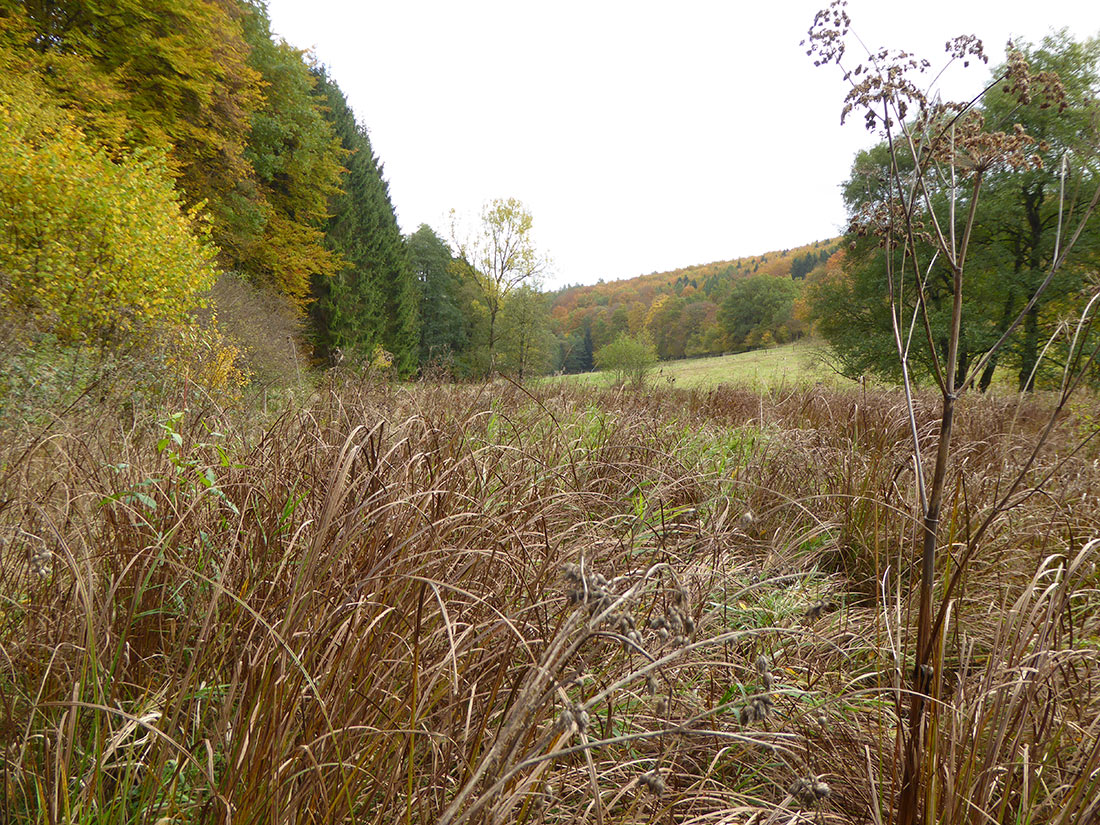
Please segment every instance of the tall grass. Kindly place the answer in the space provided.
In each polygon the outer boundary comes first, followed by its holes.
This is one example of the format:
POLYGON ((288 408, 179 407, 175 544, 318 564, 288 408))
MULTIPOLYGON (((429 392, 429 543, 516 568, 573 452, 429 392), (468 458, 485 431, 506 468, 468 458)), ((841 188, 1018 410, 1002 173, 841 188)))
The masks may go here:
MULTIPOLYGON (((179 399, 117 416, 98 406, 70 409, 47 428, 9 425, 0 433, 0 693, 4 822, 594 822, 890 821, 902 779, 895 732, 906 707, 914 616, 905 558, 920 530, 904 400, 889 392, 803 388, 764 395, 726 387, 709 393, 659 390, 644 396, 566 387, 409 387, 334 381, 272 421, 245 410, 185 409, 179 399)), ((1100 797, 1100 698, 1096 566, 1100 479, 1095 445, 1070 454, 1084 421, 1068 417, 1027 472, 1034 480, 1052 474, 1042 494, 1024 494, 982 534, 976 558, 954 590, 937 660, 927 773, 938 822, 1087 821, 1100 797)), ((1019 468, 1047 417, 1045 399, 964 399, 955 434, 960 460, 946 497, 953 547, 961 549, 1019 468)), ((916 396, 918 431, 934 439, 938 399, 916 396)), ((941 591, 954 571, 947 553, 936 576, 941 591)))

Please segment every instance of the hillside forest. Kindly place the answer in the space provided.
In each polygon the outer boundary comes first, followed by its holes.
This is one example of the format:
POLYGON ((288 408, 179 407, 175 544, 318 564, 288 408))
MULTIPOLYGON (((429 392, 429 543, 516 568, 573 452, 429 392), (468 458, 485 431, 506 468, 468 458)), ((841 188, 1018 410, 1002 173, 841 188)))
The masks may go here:
MULTIPOLYGON (((540 288, 547 256, 530 241, 534 216, 514 197, 489 202, 468 228, 422 226, 405 238, 399 230, 380 158, 372 150, 367 124, 352 111, 336 80, 309 55, 273 38, 264 3, 241 0, 157 0, 153 3, 14 3, 0 16, 0 101, 8 128, 3 138, 4 185, 3 306, 6 322, 39 339, 101 351, 144 337, 223 382, 271 381, 308 366, 382 367, 406 379, 422 373, 475 379, 496 371, 521 377, 593 370, 598 351, 624 335, 643 343, 661 360, 736 352, 790 342, 813 331, 829 340, 838 372, 893 377, 885 314, 868 293, 879 289, 880 259, 859 231, 858 214, 874 206, 884 180, 885 144, 859 154, 843 192, 854 222, 849 235, 789 249, 547 293, 540 288)), ((964 309, 967 334, 959 366, 975 362, 1030 299, 1056 251, 1057 193, 1082 191, 1095 161, 1072 167, 1080 179, 1060 180, 1060 157, 1092 151, 1096 116, 1097 41, 1078 43, 1063 34, 1023 48, 1028 60, 1066 80, 1057 115, 1038 103, 1011 107, 994 93, 980 105, 993 122, 1012 116, 1038 137, 1040 166, 997 172, 994 197, 985 197, 970 260, 982 287, 964 309)), ((1067 264, 980 379, 984 389, 996 368, 1016 371, 1021 388, 1043 378, 1037 355, 1085 285, 1085 270, 1100 254, 1093 224, 1067 264)), ((932 289, 933 317, 943 317, 945 289, 932 289)), ((943 267, 932 268, 929 283, 946 283, 943 267)))

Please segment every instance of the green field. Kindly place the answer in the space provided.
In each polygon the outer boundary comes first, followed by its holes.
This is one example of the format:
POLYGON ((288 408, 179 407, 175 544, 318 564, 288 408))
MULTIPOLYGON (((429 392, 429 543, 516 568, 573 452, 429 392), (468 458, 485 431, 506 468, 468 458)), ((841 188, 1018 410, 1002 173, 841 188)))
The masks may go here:
MULTIPOLYGON (((817 341, 801 341, 776 347, 729 355, 660 362, 653 371, 649 382, 687 388, 711 388, 724 383, 748 384, 764 388, 772 388, 782 385, 823 382, 833 384, 849 384, 822 360, 823 344, 817 341)), ((594 372, 551 379, 589 384, 608 384, 611 379, 606 373, 594 372)))

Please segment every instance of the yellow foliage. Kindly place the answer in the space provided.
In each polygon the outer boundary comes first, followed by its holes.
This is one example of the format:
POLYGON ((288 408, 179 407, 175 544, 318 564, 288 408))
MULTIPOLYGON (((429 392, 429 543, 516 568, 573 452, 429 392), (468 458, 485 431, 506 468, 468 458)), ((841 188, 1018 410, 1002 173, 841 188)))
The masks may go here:
POLYGON ((244 356, 243 352, 218 331, 215 321, 212 317, 208 324, 193 323, 178 329, 170 347, 167 359, 168 365, 180 379, 202 387, 205 391, 214 393, 230 399, 238 398, 241 391, 249 382, 249 373, 241 366, 244 356))
POLYGON ((0 121, 5 124, 0 147, 0 308, 65 341, 96 340, 107 343, 132 336, 148 325, 182 324, 214 281, 213 259, 216 251, 209 240, 207 226, 181 208, 161 153, 146 151, 115 161, 103 149, 94 148, 64 112, 46 102, 32 81, 6 77, 0 80, 0 121))

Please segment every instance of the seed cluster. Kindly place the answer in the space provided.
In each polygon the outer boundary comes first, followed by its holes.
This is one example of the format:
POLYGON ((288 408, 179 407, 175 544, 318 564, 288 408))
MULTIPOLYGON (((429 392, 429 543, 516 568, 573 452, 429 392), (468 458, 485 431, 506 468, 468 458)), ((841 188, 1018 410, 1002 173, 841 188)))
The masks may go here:
POLYGON ((650 620, 649 627, 654 630, 662 643, 667 642, 671 639, 674 645, 678 647, 688 644, 695 632, 695 623, 688 610, 688 594, 684 588, 680 588, 674 592, 673 603, 668 609, 665 615, 650 620))
POLYGON ((602 574, 586 572, 578 565, 571 563, 566 563, 562 568, 562 573, 571 588, 566 592, 571 603, 585 605, 591 615, 612 605, 614 597, 609 590, 610 582, 602 574))
POLYGON ((829 785, 818 777, 806 776, 794 780, 787 791, 801 807, 811 807, 819 801, 826 799, 831 793, 829 785))
POLYGON ((825 614, 831 612, 835 611, 838 607, 836 603, 830 600, 819 600, 811 605, 805 612, 805 619, 810 622, 815 621, 825 614))
POLYGON ((30 572, 37 577, 45 579, 50 577, 52 573, 52 566, 53 554, 41 539, 38 539, 28 554, 28 564, 30 572))
POLYGON ((770 660, 766 655, 760 654, 754 662, 755 669, 761 680, 764 691, 754 697, 740 710, 740 719, 742 726, 764 720, 774 707, 774 702, 770 696, 774 683, 770 660))
POLYGON ((561 713, 558 719, 558 723, 559 727, 567 732, 574 728, 579 733, 583 733, 587 731, 590 720, 589 714, 582 705, 577 704, 569 708, 565 708, 561 713))
POLYGON ((643 787, 650 793, 656 796, 662 795, 666 789, 666 785, 658 770, 654 769, 643 774, 639 777, 639 784, 643 787))

